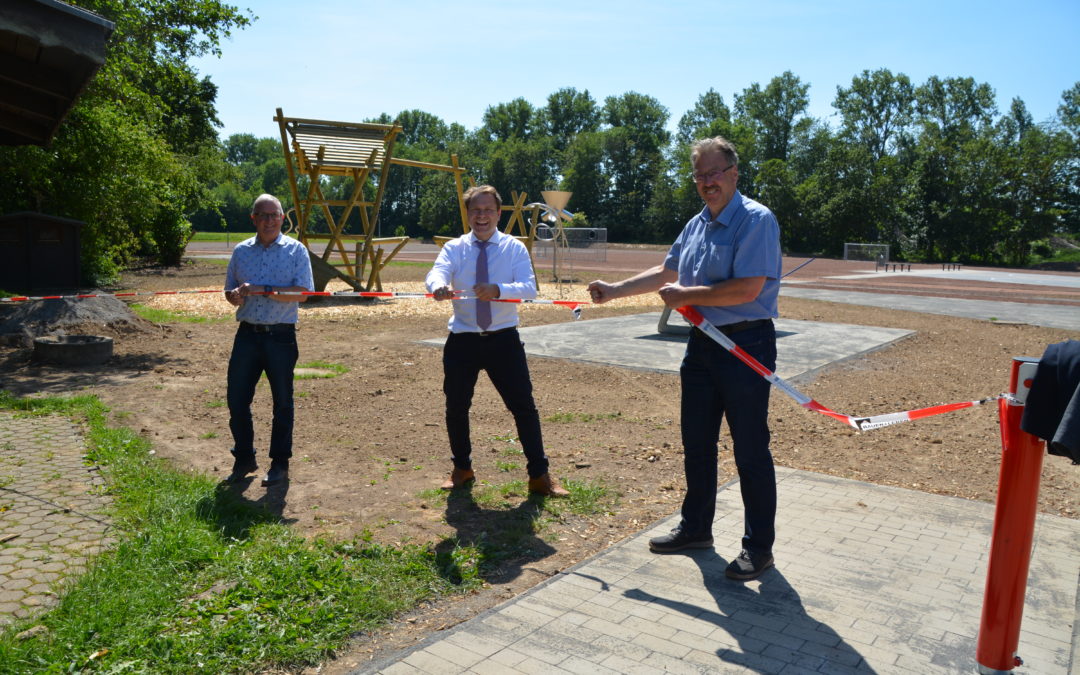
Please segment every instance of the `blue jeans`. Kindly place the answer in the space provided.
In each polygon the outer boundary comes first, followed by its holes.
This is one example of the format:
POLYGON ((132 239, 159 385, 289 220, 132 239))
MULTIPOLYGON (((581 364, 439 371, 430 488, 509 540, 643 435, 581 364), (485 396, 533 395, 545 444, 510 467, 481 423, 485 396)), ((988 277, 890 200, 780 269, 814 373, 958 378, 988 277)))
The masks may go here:
POLYGON ((268 332, 256 332, 249 324, 241 323, 235 336, 227 374, 227 401, 230 414, 230 428, 234 441, 233 455, 240 457, 254 454, 254 434, 251 407, 258 381, 265 371, 270 386, 273 402, 273 417, 270 440, 269 455, 272 460, 288 461, 292 454, 292 437, 294 422, 293 373, 298 357, 298 349, 294 326, 290 324, 277 324, 268 332))
POLYGON ((480 370, 484 370, 514 418, 518 434, 527 463, 527 473, 531 479, 548 473, 548 460, 544 453, 539 415, 532 394, 532 386, 524 348, 517 330, 513 329, 486 336, 473 333, 451 333, 446 340, 443 354, 444 376, 444 391, 446 398, 446 424, 455 468, 471 470, 471 448, 469 414, 475 387, 480 370))
MULTIPOLYGON (((687 488, 682 508, 682 528, 693 537, 710 535, 716 507, 718 443, 722 417, 726 417, 731 435, 744 508, 744 526, 743 547, 754 553, 770 553, 775 539, 776 487, 774 467, 769 447, 770 435, 767 419, 771 384, 701 331, 693 330, 680 368, 681 382, 681 427, 687 488)), ((736 344, 770 370, 775 370, 776 339, 774 326, 769 323, 730 335, 736 344)))

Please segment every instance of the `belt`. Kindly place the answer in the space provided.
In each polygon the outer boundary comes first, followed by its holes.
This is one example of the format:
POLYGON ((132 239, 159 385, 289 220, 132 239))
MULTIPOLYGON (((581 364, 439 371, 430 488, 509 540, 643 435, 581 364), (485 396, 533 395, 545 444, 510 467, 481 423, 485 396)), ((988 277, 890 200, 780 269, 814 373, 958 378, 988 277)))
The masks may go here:
POLYGON ((492 336, 504 333, 511 331, 517 330, 517 326, 513 326, 491 331, 480 331, 472 334, 484 337, 488 336, 492 336))
POLYGON ((295 324, 291 323, 263 324, 256 324, 244 321, 240 321, 240 329, 258 333, 267 333, 287 331, 295 329, 295 324))
MULTIPOLYGON (((757 320, 749 320, 715 327, 722 333, 727 336, 747 330, 764 326, 772 323, 772 319, 761 319, 757 320)), ((704 332, 695 326, 694 329, 700 332, 704 332)))

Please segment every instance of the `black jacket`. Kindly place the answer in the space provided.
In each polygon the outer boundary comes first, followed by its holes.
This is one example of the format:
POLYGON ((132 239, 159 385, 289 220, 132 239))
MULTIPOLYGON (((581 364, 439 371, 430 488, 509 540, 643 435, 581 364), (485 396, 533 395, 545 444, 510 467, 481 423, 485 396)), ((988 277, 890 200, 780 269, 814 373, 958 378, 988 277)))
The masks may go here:
POLYGON ((1069 340, 1049 345, 1040 359, 1021 420, 1021 430, 1048 441, 1048 453, 1071 458, 1074 464, 1080 464, 1080 341, 1069 340))

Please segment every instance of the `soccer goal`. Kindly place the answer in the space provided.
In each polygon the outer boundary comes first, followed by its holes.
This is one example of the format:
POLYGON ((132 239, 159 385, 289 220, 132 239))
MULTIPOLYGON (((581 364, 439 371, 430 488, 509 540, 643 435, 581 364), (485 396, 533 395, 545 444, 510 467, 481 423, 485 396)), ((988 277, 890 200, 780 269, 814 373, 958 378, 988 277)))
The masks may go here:
POLYGON ((890 246, 886 244, 854 243, 844 243, 844 260, 859 260, 872 261, 876 263, 884 263, 889 261, 890 250, 890 246))

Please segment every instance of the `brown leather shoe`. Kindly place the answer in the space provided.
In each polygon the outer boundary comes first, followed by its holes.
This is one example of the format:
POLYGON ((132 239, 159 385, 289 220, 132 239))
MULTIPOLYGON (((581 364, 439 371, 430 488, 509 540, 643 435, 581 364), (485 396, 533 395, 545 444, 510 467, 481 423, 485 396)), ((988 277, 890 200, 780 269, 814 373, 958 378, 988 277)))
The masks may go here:
POLYGON ((462 469, 454 468, 451 473, 448 479, 441 485, 441 489, 446 490, 450 490, 462 487, 475 480, 475 475, 473 470, 469 469, 464 470, 462 469))
POLYGON ((546 473, 546 474, 529 480, 528 485, 529 492, 535 494, 552 497, 562 497, 570 495, 569 491, 562 487, 557 480, 546 473))

